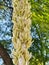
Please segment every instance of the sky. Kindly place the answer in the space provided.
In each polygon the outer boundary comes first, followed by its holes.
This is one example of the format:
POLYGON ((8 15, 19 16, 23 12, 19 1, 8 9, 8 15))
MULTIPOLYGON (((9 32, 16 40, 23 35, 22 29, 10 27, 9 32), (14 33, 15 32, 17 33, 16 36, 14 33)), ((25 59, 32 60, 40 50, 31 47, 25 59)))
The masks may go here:
MULTIPOLYGON (((1 10, 0 8, 0 41, 5 40, 6 41, 10 41, 11 39, 11 30, 12 28, 11 23, 12 25, 10 14, 11 16, 10 12, 11 13, 10 9, 7 9, 3 10, 5 9, 1 10)), ((0 59, 0 65, 4 64, 3 63, 3 61, 1 57, 0 59)), ((11 48, 11 44, 9 48, 10 50, 11 48)))
POLYGON ((4 63, 2 58, 0 58, 0 65, 5 65, 2 63, 4 63))

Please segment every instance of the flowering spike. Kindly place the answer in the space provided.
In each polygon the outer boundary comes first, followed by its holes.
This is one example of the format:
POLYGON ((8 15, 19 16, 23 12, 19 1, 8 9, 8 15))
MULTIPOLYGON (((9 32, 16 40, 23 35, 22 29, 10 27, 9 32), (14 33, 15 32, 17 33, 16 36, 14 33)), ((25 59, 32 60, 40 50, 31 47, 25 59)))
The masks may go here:
POLYGON ((31 42, 32 38, 30 34, 31 32, 30 33, 31 25, 31 18, 30 20, 31 13, 30 9, 31 7, 29 2, 27 1, 29 0, 12 0, 13 6, 13 10, 14 8, 13 13, 13 24, 14 22, 13 29, 13 36, 12 40, 14 47, 12 54, 13 52, 13 63, 16 65, 29 65, 29 59, 31 58, 31 54, 28 52, 28 48, 31 46, 32 42, 32 40, 31 42))

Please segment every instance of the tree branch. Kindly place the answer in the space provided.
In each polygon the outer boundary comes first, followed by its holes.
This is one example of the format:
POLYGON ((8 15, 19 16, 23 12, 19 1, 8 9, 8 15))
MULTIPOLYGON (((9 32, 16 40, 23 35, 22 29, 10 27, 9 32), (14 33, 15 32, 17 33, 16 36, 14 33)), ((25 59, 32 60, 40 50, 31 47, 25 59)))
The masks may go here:
POLYGON ((5 65, 13 65, 13 64, 12 60, 4 47, 0 44, 0 55, 3 59, 5 65))

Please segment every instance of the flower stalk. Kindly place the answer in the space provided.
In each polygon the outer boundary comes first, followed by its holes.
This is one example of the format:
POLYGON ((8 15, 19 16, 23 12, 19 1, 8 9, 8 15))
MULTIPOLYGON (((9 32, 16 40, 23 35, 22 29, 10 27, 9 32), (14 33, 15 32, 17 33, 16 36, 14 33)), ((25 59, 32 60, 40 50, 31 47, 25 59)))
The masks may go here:
POLYGON ((30 34, 32 33, 30 32, 31 26, 31 21, 30 16, 31 18, 31 13, 30 9, 31 7, 29 2, 27 1, 29 0, 12 0, 13 8, 13 25, 14 23, 13 28, 13 35, 12 40, 14 47, 12 54, 13 54, 13 63, 16 65, 29 65, 29 61, 31 57, 31 53, 29 53, 28 48, 31 46, 32 42, 32 38, 30 34))

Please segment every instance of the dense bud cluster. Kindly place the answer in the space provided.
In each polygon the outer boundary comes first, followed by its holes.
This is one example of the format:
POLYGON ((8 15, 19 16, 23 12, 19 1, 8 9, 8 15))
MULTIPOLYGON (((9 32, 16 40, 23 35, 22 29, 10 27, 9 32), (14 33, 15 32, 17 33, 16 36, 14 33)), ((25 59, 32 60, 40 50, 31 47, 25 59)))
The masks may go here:
POLYGON ((29 59, 31 58, 31 54, 28 52, 28 48, 31 46, 32 42, 32 38, 30 34, 31 24, 31 19, 30 18, 31 14, 30 9, 31 7, 28 1, 29 0, 12 0, 13 6, 13 24, 14 22, 13 29, 13 35, 12 40, 14 47, 12 54, 13 52, 13 63, 16 65, 28 65, 29 63, 29 59))

